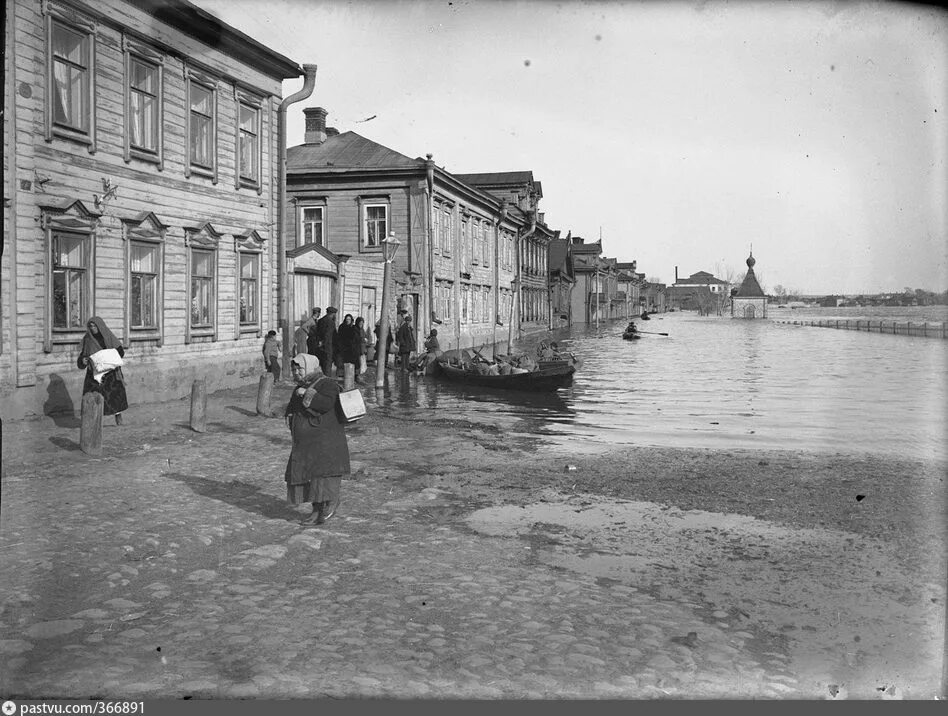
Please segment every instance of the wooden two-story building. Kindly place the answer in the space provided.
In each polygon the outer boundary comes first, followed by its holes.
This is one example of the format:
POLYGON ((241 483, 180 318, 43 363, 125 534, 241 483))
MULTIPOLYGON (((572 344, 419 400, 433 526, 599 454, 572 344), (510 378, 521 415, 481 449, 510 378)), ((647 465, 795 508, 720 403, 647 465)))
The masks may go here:
POLYGON ((277 319, 275 224, 278 211, 279 108, 283 80, 301 76, 301 67, 186 1, 168 3, 157 0, 8 0, 5 13, 4 240, 0 274, 0 394, 3 418, 74 410, 80 402, 83 372, 75 365, 88 318, 99 315, 127 348, 125 376, 131 403, 186 395, 194 378, 205 377, 210 390, 247 381, 262 370, 261 341, 277 319))
POLYGON ((514 202, 472 184, 436 165, 432 155, 414 159, 355 133, 326 127, 327 113, 323 108, 307 108, 304 144, 287 149, 287 192, 290 207, 285 223, 293 304, 290 315, 297 323, 315 307, 335 306, 341 315, 362 316, 370 328, 381 316, 384 239, 392 234, 400 246, 392 262, 394 297, 387 308, 393 331, 404 312, 413 314, 419 349, 430 328, 437 328, 442 349, 447 350, 498 343, 520 336, 520 318, 516 303, 519 239, 533 228, 530 215, 514 202))

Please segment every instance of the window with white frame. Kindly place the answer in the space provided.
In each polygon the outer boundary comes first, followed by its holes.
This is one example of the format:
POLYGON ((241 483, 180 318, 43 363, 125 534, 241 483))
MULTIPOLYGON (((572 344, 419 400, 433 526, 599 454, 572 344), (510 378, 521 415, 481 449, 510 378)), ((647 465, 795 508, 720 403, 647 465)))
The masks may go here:
POLYGON ((191 329, 214 329, 215 305, 216 250, 200 248, 191 248, 190 272, 191 296, 190 325, 191 329))
POLYGON ((49 60, 50 114, 51 130, 76 139, 91 139, 91 129, 94 121, 92 99, 94 95, 93 50, 93 33, 90 26, 70 25, 58 18, 51 18, 49 28, 49 60))
POLYGON ((481 223, 482 257, 482 262, 484 266, 490 266, 490 261, 491 249, 490 234, 489 230, 490 226, 489 222, 485 221, 481 223))
POLYGON ((159 148, 161 72, 158 65, 138 56, 130 55, 128 59, 128 112, 127 123, 128 139, 130 148, 157 157, 159 148))
POLYGON ((313 243, 321 246, 325 246, 324 239, 324 207, 305 206, 300 208, 300 244, 306 244, 313 243))
POLYGON ((247 102, 242 101, 238 102, 238 160, 239 166, 238 173, 240 181, 256 186, 260 180, 260 154, 261 150, 260 137, 260 109, 247 102))
POLYGON ((161 245, 155 242, 131 241, 129 249, 130 303, 129 326, 131 330, 158 330, 158 318, 160 287, 161 245))
POLYGON ((460 319, 462 324, 465 324, 469 322, 469 308, 470 284, 461 284, 460 309, 460 319))
POLYGON ((246 252, 242 251, 238 253, 239 261, 239 321, 241 326, 256 325, 259 321, 258 295, 260 268, 260 254, 255 252, 246 252))
POLYGON ((91 234, 65 231, 53 231, 51 235, 51 274, 52 326, 54 330, 81 330, 92 313, 91 278, 91 234))
POLYGON ((363 220, 364 224, 363 245, 366 248, 377 248, 381 247, 381 242, 388 234, 388 204, 367 203, 363 205, 363 220))

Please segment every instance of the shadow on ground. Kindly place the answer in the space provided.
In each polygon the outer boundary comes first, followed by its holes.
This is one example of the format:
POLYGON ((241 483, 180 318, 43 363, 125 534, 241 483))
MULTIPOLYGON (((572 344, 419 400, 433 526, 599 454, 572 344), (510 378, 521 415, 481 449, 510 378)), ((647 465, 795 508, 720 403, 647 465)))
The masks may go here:
POLYGON ((294 511, 287 502, 262 492, 255 486, 237 480, 225 482, 178 472, 164 472, 162 476, 184 484, 196 494, 229 504, 247 512, 251 512, 267 518, 284 519, 290 522, 298 522, 299 514, 294 511))

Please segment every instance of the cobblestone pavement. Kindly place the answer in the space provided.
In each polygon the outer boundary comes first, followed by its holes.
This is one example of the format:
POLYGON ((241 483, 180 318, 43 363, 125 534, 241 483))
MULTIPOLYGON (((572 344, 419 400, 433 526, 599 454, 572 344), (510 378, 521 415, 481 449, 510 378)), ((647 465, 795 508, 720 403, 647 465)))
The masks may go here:
MULTIPOLYGON (((664 600, 633 584, 593 577, 541 563, 530 540, 483 535, 469 528, 464 518, 478 507, 439 483, 445 476, 530 455, 475 446, 459 449, 457 431, 433 431, 423 442, 401 432, 396 422, 369 417, 349 429, 354 474, 343 482, 341 511, 322 527, 301 527, 299 520, 308 510, 287 506, 282 476, 290 440, 282 420, 255 416, 255 386, 209 396, 207 434, 188 430, 188 401, 131 409, 124 427, 105 426, 103 456, 94 459, 78 450, 78 421, 48 418, 4 424, 0 583, 2 601, 0 694, 6 697, 146 697, 691 698, 701 697, 776 698, 801 695, 783 648, 762 643, 725 612, 708 614, 698 602, 664 600)), ((274 393, 275 406, 289 393, 285 384, 274 393)))

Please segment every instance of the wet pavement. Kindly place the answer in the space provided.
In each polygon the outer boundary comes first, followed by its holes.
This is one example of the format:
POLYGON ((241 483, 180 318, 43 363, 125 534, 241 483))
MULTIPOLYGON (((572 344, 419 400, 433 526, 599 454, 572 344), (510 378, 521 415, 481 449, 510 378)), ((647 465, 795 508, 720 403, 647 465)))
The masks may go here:
MULTIPOLYGON (((298 524, 309 509, 288 507, 282 477, 290 442, 283 420, 254 415, 256 386, 209 395, 207 434, 188 430, 188 401, 132 408, 123 427, 105 426, 103 456, 94 459, 78 450, 78 421, 46 418, 4 425, 0 581, 0 658, 4 660, 0 689, 4 697, 151 697, 642 698, 772 698, 808 696, 790 669, 787 651, 779 641, 762 641, 738 612, 710 611, 699 601, 663 598, 628 580, 601 578, 549 564, 538 540, 475 529, 479 509, 491 510, 491 499, 475 499, 458 489, 467 473, 534 458, 527 447, 495 442, 478 430, 417 430, 393 417, 370 416, 348 429, 353 473, 343 484, 340 512, 320 528, 298 524)), ((276 389, 273 404, 281 405, 289 387, 276 389)))

